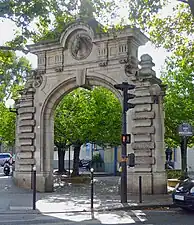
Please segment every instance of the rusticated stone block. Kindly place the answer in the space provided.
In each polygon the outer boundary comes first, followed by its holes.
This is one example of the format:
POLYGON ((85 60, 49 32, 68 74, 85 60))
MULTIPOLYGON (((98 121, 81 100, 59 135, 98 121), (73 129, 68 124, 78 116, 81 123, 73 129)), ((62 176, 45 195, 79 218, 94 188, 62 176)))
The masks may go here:
POLYGON ((25 151, 30 152, 30 151, 33 152, 35 151, 35 146, 31 146, 25 145, 24 146, 20 146, 19 148, 20 152, 27 152, 25 151))
POLYGON ((150 82, 148 81, 137 81, 135 82, 136 88, 149 87, 151 86, 150 82))
POLYGON ((149 112, 153 109, 152 108, 151 104, 143 104, 141 105, 137 105, 134 107, 134 111, 137 112, 149 112))
POLYGON ((139 119, 153 119, 155 116, 155 112, 134 112, 132 115, 132 119, 136 120, 139 119))
POLYGON ((33 144, 33 139, 22 139, 18 140, 20 141, 20 146, 29 146, 33 144))
MULTIPOLYGON (((21 120, 19 123, 20 128, 21 126, 34 126, 35 124, 35 120, 21 120)), ((22 129, 23 128, 21 128, 21 129, 22 129)))
POLYGON ((27 113, 19 115, 19 120, 31 120, 33 117, 33 113, 27 113))
POLYGON ((136 98, 137 97, 141 97, 150 96, 150 92, 148 88, 137 88, 135 91, 136 98))
POLYGON ((20 133, 31 133, 33 130, 33 126, 22 126, 20 129, 20 133))
POLYGON ((136 105, 141 104, 153 103, 153 99, 150 95, 149 97, 137 97, 130 101, 132 103, 136 105))
POLYGON ((140 142, 151 141, 151 136, 149 134, 145 135, 141 135, 137 134, 138 135, 134 135, 134 141, 136 142, 140 142))
POLYGON ((139 156, 148 156, 148 157, 152 156, 152 150, 139 149, 134 151, 136 157, 139 156))
POLYGON ((27 100, 22 100, 24 101, 20 101, 20 107, 32 107, 33 105, 33 101, 31 100, 25 101, 27 100))
POLYGON ((16 170, 18 171, 27 172, 31 172, 32 170, 32 165, 18 165, 17 163, 16 170))
POLYGON ((31 165, 35 164, 35 159, 18 159, 17 162, 18 164, 23 165, 31 165))
POLYGON ((153 142, 140 142, 138 143, 132 143, 132 145, 131 145, 133 149, 154 149, 155 147, 155 143, 153 142))
POLYGON ((18 136, 19 138, 24 139, 34 139, 35 138, 35 134, 33 133, 19 133, 18 136))
POLYGON ((143 119, 141 120, 136 120, 135 122, 135 126, 138 127, 148 127, 152 125, 152 123, 151 119, 143 119))
POLYGON ((135 169, 134 167, 136 173, 137 172, 151 172, 152 168, 150 167, 153 167, 149 164, 146 165, 142 164, 144 165, 140 164, 142 165, 135 165, 135 169))
POLYGON ((142 156, 138 156, 136 157, 135 158, 135 163, 140 165, 144 164, 148 164, 153 165, 155 164, 155 158, 154 157, 142 156))
POLYGON ((24 108, 19 108, 18 111, 19 114, 31 113, 35 113, 35 107, 22 107, 24 108))
POLYGON ((133 135, 138 134, 153 134, 155 132, 155 128, 153 126, 151 127, 133 127, 132 130, 132 134, 135 134, 133 135))
POLYGON ((17 155, 18 159, 31 159, 32 157, 32 152, 21 152, 17 153, 17 155))

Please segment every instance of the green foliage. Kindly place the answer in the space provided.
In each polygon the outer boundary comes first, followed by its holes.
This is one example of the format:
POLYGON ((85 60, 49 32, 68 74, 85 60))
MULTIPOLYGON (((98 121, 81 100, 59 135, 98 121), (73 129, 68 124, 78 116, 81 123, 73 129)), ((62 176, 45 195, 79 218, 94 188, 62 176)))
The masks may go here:
MULTIPOLYGON (((165 99, 165 133, 166 143, 170 146, 176 146, 180 144, 180 139, 177 128, 182 122, 187 122, 194 126, 193 118, 194 112, 194 91, 193 93, 194 87, 193 79, 194 73, 194 61, 193 59, 194 45, 185 47, 183 46, 170 57, 166 62, 166 67, 162 74, 162 78, 163 82, 168 86, 167 91, 165 99)), ((194 138, 190 138, 189 141, 190 144, 194 144, 194 138)))
POLYGON ((94 142, 102 145, 103 144, 118 145, 120 141, 121 123, 121 107, 119 102, 111 92, 101 87, 96 87, 92 90, 80 88, 73 91, 64 97, 58 106, 55 113, 55 142, 64 142, 72 144, 82 144, 88 142, 94 142))
POLYGON ((93 162, 100 163, 104 162, 103 161, 101 156, 99 152, 97 154, 96 152, 93 156, 93 162))
POLYGON ((18 95, 18 89, 19 91, 22 87, 24 83, 25 79, 27 75, 30 71, 31 67, 28 60, 24 57, 17 57, 15 53, 10 51, 0 51, 0 97, 0 101, 2 101, 9 98, 11 95, 13 99, 16 99, 18 95))
POLYGON ((156 46, 162 46, 170 51, 179 49, 180 46, 186 44, 188 45, 193 43, 192 35, 194 30, 194 0, 177 0, 177 4, 174 4, 173 11, 170 15, 165 16, 161 13, 163 8, 163 13, 165 13, 164 9, 172 3, 171 1, 167 0, 142 0, 140 1, 130 1, 129 19, 132 23, 134 25, 141 28, 144 31, 148 33, 150 38, 152 42, 156 44, 156 46))
POLYGON ((11 112, 6 108, 5 104, 6 100, 10 98, 10 97, 15 100, 19 97, 19 95, 18 91, 22 89, 27 75, 30 71, 31 67, 28 60, 24 57, 17 57, 15 53, 10 51, 0 51, 0 134, 1 142, 5 144, 6 145, 12 145, 14 144, 15 136, 15 124, 16 114, 12 112, 11 112))
POLYGON ((9 146, 13 146, 15 139, 15 124, 16 114, 9 111, 9 109, 7 109, 4 102, 0 102, 0 133, 1 143, 5 143, 4 144, 9 146))
POLYGON ((79 2, 76 0, 67 1, 59 0, 33 0, 25 2, 20 0, 4 0, 0 2, 0 18, 8 19, 14 22, 19 29, 16 32, 14 40, 6 44, 9 48, 10 47, 15 50, 23 50, 23 52, 27 52, 25 46, 28 40, 32 39, 35 41, 45 39, 53 39, 58 38, 58 36, 64 29, 67 24, 74 21, 78 18, 85 19, 96 17, 101 19, 105 18, 106 21, 110 20, 111 15, 115 16, 117 5, 115 1, 107 0, 96 0, 98 1, 90 0, 82 0, 79 2))
POLYGON ((180 170, 166 170, 167 174, 167 179, 180 179, 182 175, 182 171, 180 170))

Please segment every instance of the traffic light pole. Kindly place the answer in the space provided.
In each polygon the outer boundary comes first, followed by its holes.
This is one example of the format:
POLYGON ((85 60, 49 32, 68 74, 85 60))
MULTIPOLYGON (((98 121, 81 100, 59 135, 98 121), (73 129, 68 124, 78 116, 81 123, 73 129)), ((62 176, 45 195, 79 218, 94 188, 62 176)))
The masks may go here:
MULTIPOLYGON (((121 175, 121 203, 127 203, 127 166, 126 162, 127 154, 127 148, 126 142, 123 142, 122 140, 122 157, 121 166, 122 170, 121 175)), ((127 134, 127 129, 126 112, 126 105, 125 105, 127 101, 127 89, 124 89, 123 92, 123 103, 122 120, 122 134, 123 136, 127 134)))
POLYGON ((128 82, 123 82, 120 84, 115 84, 114 87, 119 90, 123 91, 123 102, 122 121, 122 150, 121 169, 122 169, 121 174, 121 182, 120 191, 121 199, 121 203, 127 203, 127 162, 127 142, 128 144, 130 140, 126 140, 129 138, 129 134, 127 134, 127 119, 126 114, 129 109, 134 107, 134 104, 128 102, 128 100, 132 99, 136 96, 127 92, 130 90, 133 90, 135 87, 136 86, 132 84, 128 84, 128 82))

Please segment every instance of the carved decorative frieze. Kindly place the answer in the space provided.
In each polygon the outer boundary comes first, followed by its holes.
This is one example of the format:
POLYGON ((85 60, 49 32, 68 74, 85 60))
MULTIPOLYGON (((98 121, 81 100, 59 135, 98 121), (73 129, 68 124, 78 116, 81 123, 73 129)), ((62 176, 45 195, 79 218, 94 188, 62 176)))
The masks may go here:
POLYGON ((63 67, 61 66, 59 66, 55 68, 55 71, 58 72, 62 72, 63 71, 63 67))
POLYGON ((99 63, 99 66, 101 67, 105 67, 109 64, 108 63, 107 61, 103 61, 99 63))
POLYGON ((123 58, 119 60, 120 65, 121 64, 125 64, 128 63, 128 58, 126 57, 127 58, 123 58))
POLYGON ((127 53, 128 52, 128 48, 127 43, 123 43, 125 44, 121 44, 118 46, 118 50, 119 54, 127 53))
POLYGON ((46 56, 42 55, 38 57, 38 65, 43 66, 41 65, 45 65, 45 57, 46 56))
POLYGON ((33 81, 33 86, 36 88, 40 87, 43 81, 43 79, 42 75, 46 73, 46 71, 44 70, 34 70, 32 73, 33 78, 34 82, 33 81))
POLYGON ((125 67, 125 74, 128 76, 135 75, 138 70, 138 61, 136 57, 132 56, 130 57, 129 58, 127 64, 125 67))

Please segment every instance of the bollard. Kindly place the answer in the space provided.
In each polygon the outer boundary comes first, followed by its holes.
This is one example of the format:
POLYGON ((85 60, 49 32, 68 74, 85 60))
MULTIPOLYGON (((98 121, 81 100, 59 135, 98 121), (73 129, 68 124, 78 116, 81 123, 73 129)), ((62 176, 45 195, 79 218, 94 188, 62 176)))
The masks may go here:
POLYGON ((34 164, 33 169, 33 210, 36 210, 36 167, 34 164))
POLYGON ((71 166, 70 162, 71 158, 70 145, 69 147, 69 160, 68 164, 69 162, 68 168, 69 166, 69 173, 68 174, 70 178, 71 175, 71 171, 70 170, 71 166))
POLYGON ((143 177, 139 176, 139 203, 142 203, 142 178, 143 177))
POLYGON ((92 167, 90 171, 91 171, 91 211, 93 211, 93 206, 94 192, 94 184, 93 179, 94 175, 93 177, 94 173, 94 169, 92 167))

